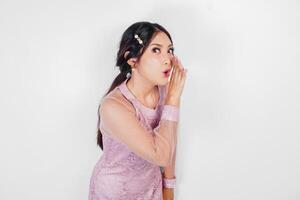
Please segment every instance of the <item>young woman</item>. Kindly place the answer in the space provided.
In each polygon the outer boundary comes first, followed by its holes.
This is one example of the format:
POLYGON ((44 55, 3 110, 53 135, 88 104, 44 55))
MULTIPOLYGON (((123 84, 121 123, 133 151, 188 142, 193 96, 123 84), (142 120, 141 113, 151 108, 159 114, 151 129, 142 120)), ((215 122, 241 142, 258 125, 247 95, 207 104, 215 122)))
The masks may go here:
POLYGON ((175 55, 173 44, 170 34, 159 24, 147 22, 138 22, 133 24, 123 33, 117 57, 116 66, 120 68, 120 73, 114 80, 109 90, 103 97, 98 110, 99 117, 97 142, 103 152, 93 171, 90 182, 89 200, 152 200, 173 199, 173 192, 175 184, 175 163, 180 99, 184 85, 187 71, 175 55))

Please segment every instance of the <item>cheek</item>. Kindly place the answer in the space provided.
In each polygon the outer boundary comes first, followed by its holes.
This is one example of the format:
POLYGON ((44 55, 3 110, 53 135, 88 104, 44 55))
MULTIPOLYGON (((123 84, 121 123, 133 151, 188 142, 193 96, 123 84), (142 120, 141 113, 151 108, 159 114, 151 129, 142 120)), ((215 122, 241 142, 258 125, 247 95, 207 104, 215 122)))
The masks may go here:
POLYGON ((146 68, 152 71, 156 71, 160 69, 161 69, 161 63, 159 59, 155 58, 147 58, 149 59, 145 60, 144 64, 145 64, 144 66, 148 67, 146 68))
POLYGON ((162 70, 162 63, 161 59, 157 56, 152 54, 145 53, 142 58, 140 64, 140 73, 147 77, 158 77, 162 70))

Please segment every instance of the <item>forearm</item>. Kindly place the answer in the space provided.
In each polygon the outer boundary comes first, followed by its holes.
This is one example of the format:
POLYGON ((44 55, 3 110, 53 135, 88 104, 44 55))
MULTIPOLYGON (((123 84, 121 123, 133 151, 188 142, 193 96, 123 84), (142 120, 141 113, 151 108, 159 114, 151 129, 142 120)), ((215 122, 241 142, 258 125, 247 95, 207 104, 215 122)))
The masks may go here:
MULTIPOLYGON (((176 152, 177 146, 176 144, 174 151, 170 165, 167 166, 163 168, 163 172, 162 174, 163 178, 170 179, 176 178, 175 171, 176 156, 176 152)), ((177 140, 177 138, 175 139, 177 140)), ((177 141, 175 142, 177 143, 177 141)))
MULTIPOLYGON (((167 166, 163 168, 165 170, 162 173, 162 178, 165 179, 171 179, 175 178, 175 162, 174 162, 171 164, 173 165, 167 166)), ((174 200, 174 188, 168 188, 163 186, 163 200, 174 200)))
POLYGON ((163 200, 174 200, 174 189, 170 188, 163 188, 163 200))
POLYGON ((171 179, 175 177, 175 173, 174 166, 170 165, 172 166, 168 166, 164 167, 163 178, 171 179))
MULTIPOLYGON (((176 178, 175 173, 175 168, 176 156, 177 138, 177 134, 176 137, 176 143, 174 151, 172 156, 170 165, 163 167, 162 178, 165 179, 172 179, 176 178)), ((174 189, 176 188, 170 188, 163 186, 163 200, 174 200, 174 189)), ((180 102, 176 102, 168 101, 166 102, 169 103, 169 104, 179 106, 180 102)))

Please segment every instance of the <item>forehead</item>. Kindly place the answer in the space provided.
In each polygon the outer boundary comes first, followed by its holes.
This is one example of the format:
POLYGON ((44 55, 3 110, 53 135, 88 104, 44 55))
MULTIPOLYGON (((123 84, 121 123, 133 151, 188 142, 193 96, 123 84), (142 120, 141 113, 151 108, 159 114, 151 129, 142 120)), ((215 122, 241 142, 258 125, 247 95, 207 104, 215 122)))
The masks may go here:
POLYGON ((151 45, 155 43, 158 44, 160 44, 167 47, 172 44, 168 36, 163 32, 158 32, 153 38, 149 45, 151 45))

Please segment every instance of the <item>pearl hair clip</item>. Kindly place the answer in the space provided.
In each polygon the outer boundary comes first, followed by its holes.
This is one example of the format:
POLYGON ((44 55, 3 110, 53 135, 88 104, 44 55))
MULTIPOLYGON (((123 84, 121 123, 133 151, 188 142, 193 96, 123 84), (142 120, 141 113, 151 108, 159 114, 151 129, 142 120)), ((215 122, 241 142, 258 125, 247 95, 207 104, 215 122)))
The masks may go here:
POLYGON ((139 44, 143 45, 143 42, 140 37, 136 34, 133 36, 138 40, 139 44))

